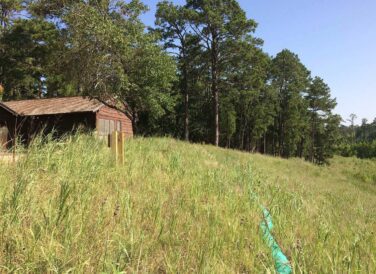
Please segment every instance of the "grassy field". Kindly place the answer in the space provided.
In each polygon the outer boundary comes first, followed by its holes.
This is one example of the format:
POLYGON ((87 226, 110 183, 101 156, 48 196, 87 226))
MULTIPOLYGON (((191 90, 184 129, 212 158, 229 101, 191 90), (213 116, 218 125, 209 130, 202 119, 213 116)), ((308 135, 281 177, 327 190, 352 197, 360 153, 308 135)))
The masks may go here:
POLYGON ((290 260, 295 273, 372 273, 376 272, 376 162, 347 158, 334 158, 329 167, 318 167, 297 159, 285 160, 175 141, 171 139, 136 139, 128 141, 126 147, 126 164, 117 168, 108 149, 90 136, 74 136, 60 143, 50 142, 44 145, 36 143, 16 165, 2 164, 0 170, 0 272, 64 272, 87 273, 91 272, 194 273, 274 273, 274 265, 271 253, 263 240, 259 225, 262 217, 260 203, 268 208, 273 216, 275 237, 290 260))

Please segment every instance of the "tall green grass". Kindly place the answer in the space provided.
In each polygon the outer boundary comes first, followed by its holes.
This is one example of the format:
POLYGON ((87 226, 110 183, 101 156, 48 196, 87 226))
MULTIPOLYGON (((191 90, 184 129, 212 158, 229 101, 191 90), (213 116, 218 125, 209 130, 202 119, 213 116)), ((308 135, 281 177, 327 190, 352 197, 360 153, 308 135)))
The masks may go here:
POLYGON ((275 272, 269 248, 263 242, 259 225, 262 215, 257 201, 250 198, 256 193, 261 203, 270 209, 275 225, 274 232, 277 240, 290 259, 295 272, 373 272, 376 268, 376 214, 376 188, 371 175, 358 179, 357 173, 371 174, 376 164, 371 161, 364 171, 351 159, 336 158, 330 167, 317 167, 298 160, 284 160, 180 142, 170 139, 135 139, 127 141, 125 166, 117 166, 108 148, 88 135, 75 135, 58 142, 37 140, 15 165, 1 165, 0 173, 0 272, 87 272, 197 273, 254 273, 275 272))

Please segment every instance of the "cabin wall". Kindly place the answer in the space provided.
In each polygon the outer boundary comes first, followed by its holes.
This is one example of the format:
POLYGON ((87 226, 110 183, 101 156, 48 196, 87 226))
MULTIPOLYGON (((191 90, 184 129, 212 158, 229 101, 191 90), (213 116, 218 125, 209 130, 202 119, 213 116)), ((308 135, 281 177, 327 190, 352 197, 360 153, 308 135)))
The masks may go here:
MULTIPOLYGON (((7 147, 8 149, 13 143, 14 136, 16 136, 23 144, 28 145, 35 136, 39 134, 47 135, 52 133, 54 138, 58 138, 71 133, 78 129, 84 131, 94 131, 96 128, 96 118, 95 113, 91 112, 51 115, 29 116, 21 116, 15 117, 8 112, 4 111, 0 107, 0 127, 5 124, 9 131, 7 147)), ((4 150, 4 144, 0 144, 4 150)))
POLYGON ((86 112, 82 113, 73 113, 54 115, 45 115, 25 117, 21 120, 16 121, 20 126, 20 134, 25 142, 29 143, 34 136, 41 133, 45 135, 52 133, 55 138, 59 138, 66 134, 70 134, 76 130, 89 131, 95 130, 96 123, 95 122, 95 114, 90 112, 86 112))
POLYGON ((13 145, 14 136, 21 140, 22 143, 28 145, 35 136, 39 134, 47 135, 48 134, 53 133, 53 137, 58 138, 66 134, 68 134, 78 129, 85 131, 92 131, 97 130, 99 136, 105 137, 115 129, 125 133, 126 137, 133 137, 132 121, 123 113, 105 106, 95 113, 91 112, 73 113, 54 115, 24 116, 20 116, 16 117, 6 110, 0 107, 0 128, 0 132, 5 132, 4 128, 6 127, 8 131, 8 137, 0 136, 0 149, 4 150, 5 148, 9 149, 13 145), (108 132, 103 132, 103 130, 107 130, 108 132))
POLYGON ((97 124, 97 131, 99 136, 105 137, 114 130, 118 130, 125 133, 126 137, 133 137, 133 132, 132 121, 125 114, 110 107, 104 106, 98 111, 96 116, 97 124))
POLYGON ((11 146, 12 140, 14 135, 15 127, 14 129, 15 121, 15 116, 8 111, 1 107, 0 108, 0 151, 3 150, 9 149, 11 146))

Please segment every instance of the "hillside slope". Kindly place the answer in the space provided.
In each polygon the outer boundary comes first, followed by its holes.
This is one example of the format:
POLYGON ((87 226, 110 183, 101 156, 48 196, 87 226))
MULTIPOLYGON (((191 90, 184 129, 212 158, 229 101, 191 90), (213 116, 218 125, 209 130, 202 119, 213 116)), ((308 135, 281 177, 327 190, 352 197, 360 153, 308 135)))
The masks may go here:
POLYGON ((0 165, 0 271, 37 272, 56 271, 93 272, 112 271, 175 273, 247 273, 274 272, 274 265, 270 250, 263 240, 259 226, 262 219, 260 205, 267 207, 273 216, 275 237, 290 260, 295 272, 325 273, 330 272, 374 272, 376 268, 376 162, 353 159, 334 158, 330 167, 318 167, 297 159, 285 160, 199 145, 193 145, 169 139, 136 139, 128 141, 126 147, 126 164, 122 167, 116 167, 107 148, 90 137, 81 135, 70 138, 62 143, 35 144, 24 158, 14 166, 0 165))

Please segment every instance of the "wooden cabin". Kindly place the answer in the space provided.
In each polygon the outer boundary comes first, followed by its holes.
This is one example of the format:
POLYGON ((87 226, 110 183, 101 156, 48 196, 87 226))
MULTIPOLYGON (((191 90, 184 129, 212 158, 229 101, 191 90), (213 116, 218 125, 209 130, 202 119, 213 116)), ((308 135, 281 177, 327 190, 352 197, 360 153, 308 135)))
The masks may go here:
POLYGON ((124 133, 128 137, 133 137, 133 132, 131 119, 124 113, 109 107, 97 100, 86 97, 65 97, 59 98, 24 100, 16 101, 0 102, 0 149, 6 149, 10 147, 15 139, 18 138, 27 145, 36 134, 47 134, 53 132, 54 136, 61 136, 77 129, 88 131, 95 131, 100 138, 106 138, 108 134, 116 130, 124 133))

